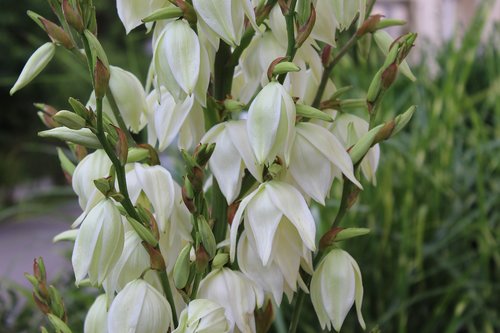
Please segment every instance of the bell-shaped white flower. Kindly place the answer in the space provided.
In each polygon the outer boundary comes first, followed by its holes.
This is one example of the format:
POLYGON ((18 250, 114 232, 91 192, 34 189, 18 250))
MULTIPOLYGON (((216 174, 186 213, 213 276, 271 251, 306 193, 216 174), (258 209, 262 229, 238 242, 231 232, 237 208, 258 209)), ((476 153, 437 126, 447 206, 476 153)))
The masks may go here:
POLYGON ((149 94, 147 99, 150 106, 148 130, 148 140, 149 144, 154 145, 158 142, 158 148, 161 152, 168 147, 179 133, 186 122, 190 113, 199 108, 195 100, 194 96, 187 96, 185 100, 176 102, 172 95, 165 89, 155 89, 149 94))
POLYGON ((72 179, 72 185, 74 192, 78 195, 79 204, 83 211, 80 217, 74 222, 73 227, 77 227, 85 217, 92 207, 93 207, 104 198, 101 192, 94 186, 94 180, 108 176, 112 163, 105 151, 101 149, 89 154, 79 162, 74 171, 72 179))
POLYGON ((303 122, 296 125, 296 134, 294 142, 291 149, 291 158, 288 170, 295 183, 299 185, 302 191, 319 203, 324 205, 326 196, 329 194, 334 177, 341 178, 341 173, 359 187, 362 187, 353 174, 353 167, 351 159, 341 142, 330 132, 326 129, 316 124, 303 122))
POLYGON ((210 273, 201 281, 197 295, 197 297, 210 300, 222 306, 225 310, 225 314, 230 326, 230 333, 237 328, 241 332, 248 332, 255 333, 256 331, 254 316, 254 311, 256 307, 261 307, 263 303, 264 299, 262 290, 240 272, 234 271, 227 268, 224 268, 215 270, 210 273))
POLYGON ((291 301, 298 285, 307 293, 308 290, 300 275, 299 271, 301 267, 308 272, 312 272, 312 254, 310 250, 305 247, 297 230, 289 223, 280 223, 277 229, 275 238, 273 242, 273 253, 269 262, 265 266, 258 255, 257 246, 253 234, 244 230, 239 240, 237 252, 239 268, 244 274, 261 287, 264 291, 272 294, 277 305, 281 304, 283 293, 287 295, 289 301, 291 301))
POLYGON ((159 165, 153 166, 143 165, 139 163, 135 163, 132 170, 127 173, 127 181, 130 185, 129 192, 132 202, 136 203, 142 191, 151 204, 159 229, 163 232, 166 230, 169 218, 172 213, 174 205, 174 182, 168 170, 159 165))
POLYGON ((108 311, 107 306, 107 299, 105 294, 100 294, 95 300, 91 306, 85 318, 84 325, 84 333, 108 333, 107 326, 108 311))
POLYGON ((287 229, 279 229, 278 226, 283 223, 290 224, 297 231, 304 246, 311 251, 315 251, 315 236, 316 228, 314 220, 305 200, 298 190, 286 183, 274 180, 269 182, 261 184, 258 188, 243 199, 232 221, 230 233, 230 256, 233 261, 235 258, 236 240, 240 223, 243 218, 245 229, 251 238, 255 240, 256 249, 259 257, 265 267, 274 256, 276 252, 275 244, 278 231, 287 229))
MULTIPOLYGON (((130 72, 114 66, 110 66, 110 74, 109 87, 125 125, 134 133, 138 133, 147 124, 148 105, 144 88, 136 76, 130 72)), ((118 124, 107 96, 103 100, 103 111, 116 126, 118 124)), ((92 93, 87 105, 95 109, 96 105, 94 92, 92 93)))
POLYGON ((294 102, 288 93, 280 83, 273 81, 266 85, 259 93, 251 104, 248 112, 247 129, 250 144, 255 155, 258 163, 262 164, 271 162, 279 155, 284 157, 287 164, 289 160, 289 149, 294 133, 294 129, 296 113, 294 102))
POLYGON ((346 252, 340 249, 334 249, 322 260, 316 270, 313 274, 311 282, 311 299, 322 328, 330 330, 332 326, 336 331, 340 331, 342 325, 347 314, 355 302, 358 320, 364 330, 365 326, 361 311, 363 292, 362 279, 359 267, 355 260, 346 252))
POLYGON ((225 309, 218 304, 206 299, 195 299, 190 302, 187 307, 182 312, 179 319, 179 326, 171 333, 225 333, 229 332, 229 324, 225 316, 225 309))
MULTIPOLYGON (((142 244, 142 240, 134 230, 129 230, 125 232, 123 250, 120 257, 111 271, 105 280, 103 286, 107 293, 109 295, 113 296, 115 292, 121 291, 127 283, 139 278, 150 266, 150 256, 142 244)), ((161 289, 161 283, 155 271, 148 271, 143 278, 152 285, 161 289)))
POLYGON ((116 296, 109 310, 108 321, 108 332, 115 332, 140 333, 166 332, 171 328, 172 320, 172 312, 169 304, 165 297, 152 286, 142 279, 137 279, 127 284, 123 290, 116 296))
POLYGON ((201 143, 216 143, 215 149, 209 161, 209 165, 210 169, 217 181, 221 190, 229 205, 235 200, 240 192, 242 179, 244 174, 244 169, 247 168, 250 172, 258 181, 262 181, 262 166, 257 163, 251 148, 246 131, 246 120, 239 120, 221 123, 213 127, 202 139, 201 143))
POLYGON ((255 14, 250 0, 194 0, 193 5, 200 19, 215 33, 228 44, 234 47, 240 44, 241 39, 244 29, 244 19, 246 14, 255 30, 258 31, 255 20, 255 14))
POLYGON ((168 0, 117 0, 116 6, 117 6, 118 15, 124 26, 127 34, 133 29, 138 26, 142 24, 142 19, 146 17, 154 11, 161 8, 165 7, 172 6, 168 0))
POLYGON ((164 85, 172 95, 176 101, 184 100, 186 95, 190 95, 195 94, 196 98, 203 107, 206 101, 206 94, 208 87, 210 76, 210 66, 207 52, 201 44, 196 33, 191 28, 187 21, 182 19, 168 23, 158 38, 154 47, 154 53, 153 58, 155 71, 160 85, 164 85))
POLYGON ((94 285, 101 285, 120 257, 123 248, 124 240, 124 230, 119 210, 113 202, 109 199, 104 199, 92 208, 82 223, 79 230, 75 243, 72 256, 72 262, 77 285, 88 275, 90 282, 94 285))
MULTIPOLYGON (((329 111, 330 115, 335 115, 335 121, 331 124, 328 125, 333 134, 340 140, 346 149, 352 147, 362 136, 368 132, 369 126, 368 122, 357 116, 346 113, 337 113, 334 111, 329 111)), ((361 162, 361 170, 366 179, 370 181, 374 184, 376 184, 376 169, 377 171, 380 155, 380 148, 378 144, 371 148, 361 162)))

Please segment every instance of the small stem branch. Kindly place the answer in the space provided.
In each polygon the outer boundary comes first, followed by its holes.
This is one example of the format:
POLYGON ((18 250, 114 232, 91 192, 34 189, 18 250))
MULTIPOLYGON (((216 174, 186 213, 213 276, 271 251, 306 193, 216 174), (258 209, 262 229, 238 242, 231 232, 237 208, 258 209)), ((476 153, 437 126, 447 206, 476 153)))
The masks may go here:
POLYGON ((173 324, 174 328, 178 327, 178 322, 176 310, 172 292, 168 278, 166 271, 162 270, 163 271, 159 271, 160 279, 167 299, 170 304, 172 312, 173 324))
POLYGON ((322 75, 319 87, 314 100, 312 106, 317 108, 319 106, 329 78, 333 69, 343 57, 357 41, 360 37, 355 33, 348 41, 339 51, 330 63, 325 68, 322 75))

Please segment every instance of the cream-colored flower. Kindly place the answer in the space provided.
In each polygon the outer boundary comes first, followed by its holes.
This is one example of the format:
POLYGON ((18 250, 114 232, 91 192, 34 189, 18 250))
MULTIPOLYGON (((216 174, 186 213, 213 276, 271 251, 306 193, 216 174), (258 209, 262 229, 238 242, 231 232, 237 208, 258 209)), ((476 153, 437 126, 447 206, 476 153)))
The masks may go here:
POLYGON ((179 326, 171 333, 225 333, 229 332, 229 324, 225 315, 225 309, 221 306, 214 302, 206 299, 195 299, 190 302, 187 307, 182 312, 179 319, 179 326))
POLYGON ((84 325, 84 333, 108 333, 107 326, 108 311, 107 306, 107 299, 105 294, 100 294, 95 300, 91 306, 85 318, 84 325))

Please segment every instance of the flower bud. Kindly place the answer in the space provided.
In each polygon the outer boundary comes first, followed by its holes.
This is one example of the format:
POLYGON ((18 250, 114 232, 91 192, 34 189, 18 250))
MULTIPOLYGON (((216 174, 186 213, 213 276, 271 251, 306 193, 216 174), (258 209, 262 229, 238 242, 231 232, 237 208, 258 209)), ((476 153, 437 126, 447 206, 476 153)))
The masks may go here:
MULTIPOLYGON (((389 52, 394 41, 392 37, 385 31, 379 30, 373 34, 375 42, 383 54, 388 55, 389 52)), ((415 81, 416 79, 406 61, 404 60, 400 62, 399 68, 402 74, 409 78, 411 81, 415 81)))
POLYGON ((84 333, 108 333, 107 326, 108 311, 107 306, 107 298, 105 294, 100 294, 95 300, 91 306, 85 318, 84 325, 84 333))
POLYGON ((85 119, 84 119, 78 115, 70 111, 65 110, 61 110, 56 113, 53 117, 53 119, 62 125, 74 130, 78 130, 84 127, 85 127, 85 119))
POLYGON ((73 42, 67 32, 62 28, 56 24, 42 17, 38 17, 40 21, 44 27, 44 29, 52 41, 53 42, 61 45, 68 49, 71 49, 75 47, 73 42))
POLYGON ((64 141, 66 141, 93 149, 97 149, 101 148, 101 144, 95 134, 88 128, 84 128, 77 130, 70 129, 65 127, 59 127, 39 132, 38 135, 41 137, 51 138, 55 138, 64 141))
POLYGON ((110 71, 98 57, 97 58, 95 63, 94 72, 94 89, 96 98, 103 98, 106 94, 108 87, 110 79, 110 71))
POLYGON ((296 72, 300 71, 300 69, 297 65, 292 62, 288 62, 286 61, 284 62, 280 62, 273 67, 272 71, 272 75, 274 76, 291 72, 296 72))
POLYGON ((313 274, 311 282, 311 299, 322 328, 330 330, 332 326, 336 331, 340 331, 342 325, 347 314, 355 301, 356 307, 358 320, 362 328, 365 329, 365 324, 361 313, 361 309, 363 294, 363 290, 361 274, 358 266, 355 260, 345 251, 338 249, 334 249, 322 260, 316 270, 313 274))
POLYGON ((190 273, 190 264, 191 266, 190 257, 190 252, 192 247, 190 243, 187 243, 184 247, 179 254, 174 266, 173 273, 173 277, 174 283, 177 289, 183 289, 186 285, 188 281, 190 273))
POLYGON ((225 315, 225 311, 223 307, 212 301, 205 299, 195 299, 190 302, 187 308, 182 311, 179 320, 179 326, 171 333, 225 333, 229 332, 229 324, 225 315))
POLYGON ((166 0, 155 0, 151 1, 135 0, 117 0, 116 5, 119 17, 125 28, 127 34, 132 30, 143 23, 142 19, 146 17, 157 10, 168 8, 176 8, 166 0))
POLYGON ((55 45, 52 43, 45 43, 34 52, 28 60, 25 65, 19 77, 14 85, 10 91, 10 95, 12 95, 32 81, 46 66, 50 62, 53 57, 55 53, 55 45))
POLYGON ((205 217, 201 215, 201 216, 198 217, 198 230, 200 235, 201 241, 202 244, 210 258, 214 258, 216 249, 216 244, 215 237, 210 226, 209 226, 208 222, 205 217))
POLYGON ((141 20, 143 21, 141 22, 152 22, 160 20, 173 19, 181 17, 183 14, 183 10, 178 7, 170 6, 172 7, 167 7, 161 8, 153 12, 149 15, 141 20))
POLYGON ((408 124, 416 110, 416 106, 411 106, 409 109, 402 114, 398 115, 394 120, 395 124, 395 126, 391 134, 391 136, 393 136, 398 133, 408 124))
POLYGON ((349 154, 353 162, 353 164, 357 164, 367 153, 371 147, 379 131, 384 125, 383 124, 374 128, 360 138, 356 144, 350 149, 349 154))
POLYGON ((308 105, 297 103, 296 106, 296 114, 303 117, 313 119, 318 119, 329 122, 333 122, 333 118, 328 114, 322 111, 308 105))
POLYGON ((152 286, 142 279, 138 279, 128 283, 122 291, 118 293, 109 310, 108 319, 108 332, 115 332, 140 333, 166 332, 171 328, 172 318, 172 313, 171 308, 165 297, 161 294, 152 286))
POLYGON ((61 167, 65 174, 67 174, 70 178, 73 174, 75 169, 75 165, 73 163, 65 154, 61 148, 57 148, 58 157, 60 162, 61 167))
POLYGON ((63 0, 61 5, 63 13, 64 16, 69 25, 79 32, 80 33, 82 33, 84 29, 84 25, 82 17, 80 14, 78 10, 71 5, 68 0, 63 0))

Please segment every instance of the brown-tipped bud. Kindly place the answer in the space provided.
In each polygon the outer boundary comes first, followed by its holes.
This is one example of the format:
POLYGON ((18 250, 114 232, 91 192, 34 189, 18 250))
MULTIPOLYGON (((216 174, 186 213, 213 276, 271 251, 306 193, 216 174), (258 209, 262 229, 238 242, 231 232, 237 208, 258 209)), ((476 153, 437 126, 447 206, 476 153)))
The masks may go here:
POLYGON ((116 192, 114 184, 114 177, 110 177, 95 179, 93 182, 96 187, 105 197, 109 197, 112 194, 116 192))
POLYGON ((300 48, 310 35, 315 24, 316 20, 316 12, 313 4, 311 3, 310 15, 306 23, 299 28, 295 41, 295 46, 296 48, 300 48))
POLYGON ((61 6, 63 13, 64 16, 69 25, 79 32, 80 33, 82 33, 84 29, 84 25, 82 17, 79 11, 80 10, 75 9, 69 2, 68 0, 63 0, 61 6))
POLYGON ((272 78, 275 66, 281 62, 286 60, 289 58, 287 57, 279 57, 272 61, 268 68, 267 72, 267 76, 270 82, 272 78))
POLYGON ((210 258, 207 252, 201 243, 196 250, 196 269, 198 273, 203 273, 206 269, 210 260, 210 258))
POLYGON ((192 5, 186 1, 184 0, 176 0, 177 7, 179 7, 183 12, 183 17, 191 24, 195 24, 197 21, 197 16, 195 11, 192 5))
POLYGON ((56 24, 42 17, 38 17, 50 39, 55 43, 63 46, 68 49, 74 48, 74 44, 71 39, 71 38, 66 31, 56 24))
POLYGON ((124 131, 121 128, 114 126, 113 127, 117 133, 118 139, 115 145, 115 152, 122 166, 123 166, 127 163, 128 155, 128 143, 127 138, 124 131))
POLYGON ((339 227, 338 227, 334 227, 328 231, 324 234, 320 240, 319 245, 320 250, 324 250, 325 249, 333 244, 338 233, 342 231, 344 229, 339 227))
POLYGON ((106 94, 108 88, 110 76, 110 71, 101 60, 97 58, 94 70, 94 82, 95 98, 103 98, 106 94))
POLYGON ((47 104, 39 103, 34 103, 34 106, 39 109, 38 115, 39 117, 46 127, 51 128, 59 127, 61 125, 53 119, 53 116, 59 111, 53 107, 47 104))
POLYGON ((392 63, 382 72, 381 77, 381 84, 383 89, 387 89, 392 85, 396 78, 398 73, 398 66, 396 63, 392 63))
POLYGON ((392 120, 388 122, 384 124, 384 125, 379 131, 375 137, 374 142, 373 140, 372 146, 391 137, 395 127, 395 122, 396 121, 392 120))
POLYGON ((196 166, 192 169, 192 175, 189 179, 192 185, 192 190, 193 188, 194 193, 200 193, 203 191, 204 173, 204 172, 200 167, 196 166))
POLYGON ((331 56, 332 46, 327 44, 323 49, 321 53, 321 57, 322 63, 324 67, 328 66, 331 60, 331 56))
POLYGON ((166 267, 164 259, 160 251, 157 247, 154 247, 147 242, 143 240, 142 244, 148 253, 150 257, 150 264, 152 269, 154 270, 161 271, 165 271, 166 267))
POLYGON ((35 304, 41 312, 45 314, 49 314, 50 312, 50 308, 48 304, 43 300, 39 298, 37 294, 34 291, 32 294, 35 304))
POLYGON ((156 240, 159 240, 160 236, 160 234, 158 224, 153 214, 147 209, 140 205, 138 205, 137 209, 140 217, 142 218, 147 225, 149 225, 151 231, 156 240))
POLYGON ((357 30, 356 34, 359 38, 360 37, 368 33, 371 33, 377 30, 377 27, 381 19, 381 18, 385 16, 380 14, 374 14, 376 15, 372 15, 366 20, 364 22, 358 30, 357 30))
POLYGON ((182 195, 183 201, 186 206, 190 212, 190 213, 194 214, 196 211, 196 206, 195 206, 193 197, 189 197, 188 191, 190 191, 184 187, 186 186, 182 187, 182 195))
POLYGON ((209 144, 202 144, 198 146, 196 151, 195 152, 195 158, 196 164, 197 164, 202 168, 204 168, 208 162, 213 153, 215 149, 216 144, 215 143, 211 143, 209 144))
POLYGON ((138 147, 145 149, 147 149, 149 153, 149 162, 148 160, 149 165, 153 166, 156 165, 160 165, 160 161, 159 158, 158 153, 151 145, 147 144, 139 144, 138 147))
POLYGON ((262 308, 255 310, 254 315, 255 315, 256 331, 259 332, 267 332, 269 331, 274 320, 275 314, 274 315, 273 305, 271 301, 267 299, 267 302, 262 308))

